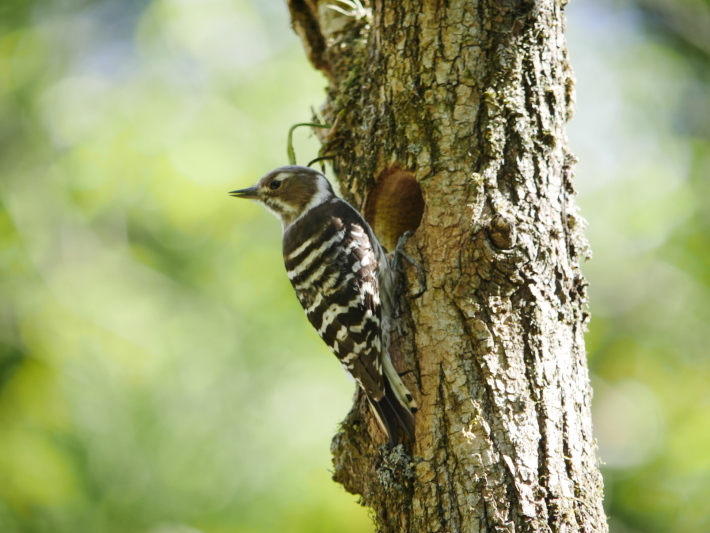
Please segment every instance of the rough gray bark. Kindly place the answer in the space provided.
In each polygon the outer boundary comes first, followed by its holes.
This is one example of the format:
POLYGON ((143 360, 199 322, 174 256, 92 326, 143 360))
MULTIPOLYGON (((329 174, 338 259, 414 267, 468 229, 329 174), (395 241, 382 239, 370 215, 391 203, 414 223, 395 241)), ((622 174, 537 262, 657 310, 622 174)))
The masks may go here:
POLYGON ((324 152, 335 155, 334 168, 346 198, 361 209, 389 249, 404 230, 419 225, 405 249, 423 270, 405 262, 407 284, 401 295, 400 324, 392 349, 393 360, 419 403, 414 445, 391 453, 379 446, 384 440, 361 397, 333 442, 335 479, 373 508, 379 529, 384 532, 571 531, 607 531, 590 414, 591 392, 584 347, 586 292, 578 261, 587 253, 582 224, 573 201, 572 164, 564 129, 573 108, 573 81, 565 47, 563 4, 555 1, 472 0, 377 0, 361 9, 332 0, 288 0, 294 27, 302 39, 312 64, 327 75, 330 84, 322 115, 334 126, 323 134, 324 152), (347 16, 327 7, 331 4, 352 12, 347 16))

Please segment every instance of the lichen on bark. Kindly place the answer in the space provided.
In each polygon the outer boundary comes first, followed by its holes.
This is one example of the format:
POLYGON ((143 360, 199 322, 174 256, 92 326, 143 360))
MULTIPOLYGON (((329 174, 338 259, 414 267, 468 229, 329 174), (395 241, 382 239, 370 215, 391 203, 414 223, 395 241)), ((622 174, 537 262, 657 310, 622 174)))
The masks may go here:
POLYGON ((416 418, 416 440, 413 446, 389 451, 379 445, 384 440, 360 395, 333 442, 334 478, 372 508, 380 531, 607 531, 591 421, 591 394, 583 338, 586 321, 586 283, 578 265, 588 252, 583 233, 584 223, 575 206, 572 179, 574 159, 567 146, 565 127, 574 107, 574 83, 565 48, 563 3, 551 1, 373 1, 347 15, 328 8, 328 1, 289 0, 293 23, 314 66, 326 74, 330 85, 321 112, 334 127, 321 136, 345 197, 368 216, 376 227, 401 227, 386 218, 398 216, 396 197, 387 202, 377 194, 397 194, 397 187, 377 186, 399 171, 415 178, 424 204, 418 229, 406 243, 406 252, 418 265, 403 261, 407 284, 401 290, 391 357, 421 406, 416 418), (387 204, 387 215, 372 207, 387 204))

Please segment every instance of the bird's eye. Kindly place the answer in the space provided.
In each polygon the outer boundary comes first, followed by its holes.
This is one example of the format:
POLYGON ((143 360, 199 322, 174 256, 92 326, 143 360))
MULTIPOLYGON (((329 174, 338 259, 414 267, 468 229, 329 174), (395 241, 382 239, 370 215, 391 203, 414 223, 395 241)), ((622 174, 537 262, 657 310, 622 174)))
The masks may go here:
POLYGON ((269 183, 269 187, 271 190, 275 190, 279 188, 280 187, 282 182, 277 180, 274 180, 269 183))

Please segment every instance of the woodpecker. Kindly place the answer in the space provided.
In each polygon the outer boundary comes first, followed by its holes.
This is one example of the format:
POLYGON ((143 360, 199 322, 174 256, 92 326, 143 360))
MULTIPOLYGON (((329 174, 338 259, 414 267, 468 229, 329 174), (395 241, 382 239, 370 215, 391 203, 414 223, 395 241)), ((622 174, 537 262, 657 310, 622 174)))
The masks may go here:
POLYGON ((384 251, 370 227, 353 207, 335 194, 327 178, 319 172, 308 167, 284 166, 267 173, 253 187, 229 192, 233 197, 250 199, 262 204, 280 219, 283 229, 283 255, 287 274, 312 326, 365 393, 377 419, 392 446, 397 444, 400 430, 413 441, 415 402, 393 366, 389 354, 389 333, 393 300, 394 275, 384 251))

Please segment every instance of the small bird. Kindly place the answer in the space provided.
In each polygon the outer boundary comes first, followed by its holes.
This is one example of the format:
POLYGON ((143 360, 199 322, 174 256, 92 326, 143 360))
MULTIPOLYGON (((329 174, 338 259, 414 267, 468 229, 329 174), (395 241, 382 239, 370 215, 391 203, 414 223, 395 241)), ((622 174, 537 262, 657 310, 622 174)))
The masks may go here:
POLYGON ((283 255, 287 274, 311 324, 365 393, 379 423, 393 446, 397 444, 399 429, 413 441, 415 402, 393 366, 389 354, 389 333, 393 300, 394 275, 383 249, 370 227, 353 207, 335 194, 327 178, 312 168, 297 166, 284 166, 267 173, 253 187, 229 192, 232 197, 251 199, 262 204, 280 219, 283 227, 283 255))

